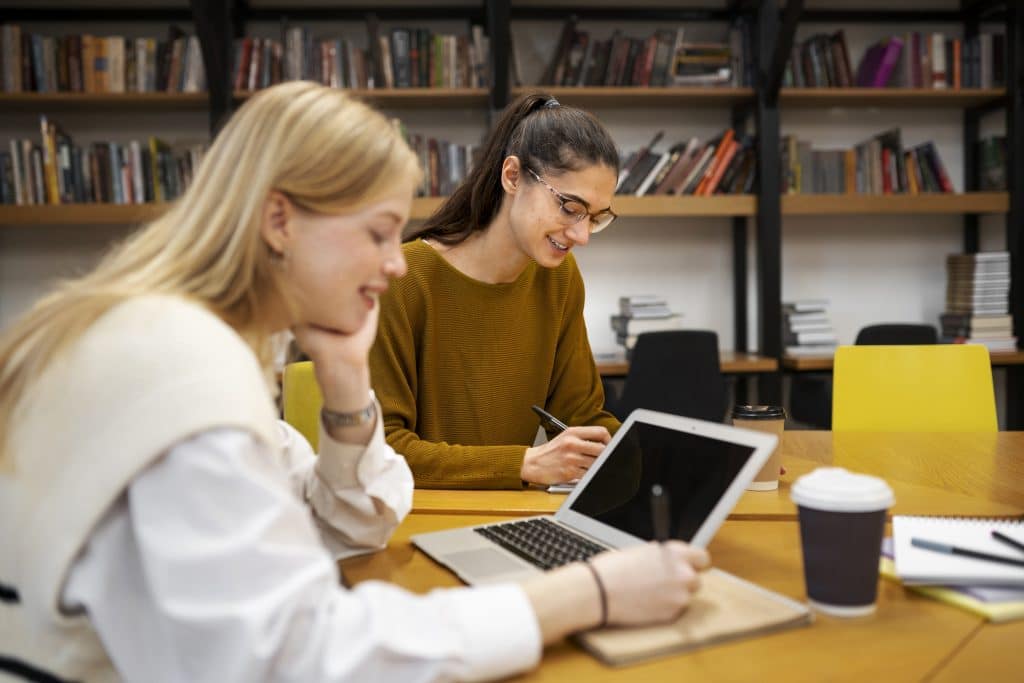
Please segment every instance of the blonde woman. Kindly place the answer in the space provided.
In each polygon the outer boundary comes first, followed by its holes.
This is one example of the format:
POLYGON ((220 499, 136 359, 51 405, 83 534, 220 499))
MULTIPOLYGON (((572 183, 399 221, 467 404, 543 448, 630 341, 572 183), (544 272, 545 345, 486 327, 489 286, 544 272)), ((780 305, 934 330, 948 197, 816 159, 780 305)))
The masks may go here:
POLYGON ((543 644, 603 621, 626 624, 669 619, 687 604, 707 555, 680 543, 652 544, 563 567, 526 584, 439 591, 420 597, 372 581, 350 591, 340 587, 335 561, 346 553, 380 547, 411 507, 412 479, 405 461, 385 444, 366 359, 377 324, 377 296, 406 268, 399 244, 418 174, 414 157, 385 118, 340 92, 308 83, 291 83, 266 90, 246 103, 219 135, 183 200, 112 253, 94 272, 43 300, 0 338, 0 671, 33 679, 186 681, 319 680, 473 680, 507 675, 536 665, 543 644), (276 421, 266 375, 271 334, 289 327, 314 362, 325 401, 319 458, 299 434, 276 421))

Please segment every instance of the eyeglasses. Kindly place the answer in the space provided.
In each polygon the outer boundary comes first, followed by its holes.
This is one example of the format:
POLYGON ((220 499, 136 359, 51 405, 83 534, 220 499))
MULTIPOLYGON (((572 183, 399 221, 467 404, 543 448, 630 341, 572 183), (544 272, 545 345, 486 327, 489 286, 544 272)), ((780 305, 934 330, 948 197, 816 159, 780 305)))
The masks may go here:
POLYGON ((594 213, 590 213, 588 204, 579 199, 567 196, 561 193, 540 177, 537 173, 527 166, 523 166, 534 178, 549 190, 559 203, 560 207, 560 218, 562 223, 568 227, 580 222, 585 218, 589 218, 589 234, 595 234, 607 228, 618 216, 612 211, 607 209, 594 213))

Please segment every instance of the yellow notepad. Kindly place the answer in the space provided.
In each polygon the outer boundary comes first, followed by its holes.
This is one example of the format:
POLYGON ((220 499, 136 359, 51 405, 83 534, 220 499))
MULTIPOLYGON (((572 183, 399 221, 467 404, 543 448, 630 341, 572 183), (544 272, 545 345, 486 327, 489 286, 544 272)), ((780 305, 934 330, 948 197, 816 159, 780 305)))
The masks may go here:
MULTIPOLYGON (((972 595, 963 587, 908 585, 903 584, 905 588, 934 599, 956 606, 985 618, 994 623, 1010 621, 1024 618, 1024 599, 996 602, 987 602, 972 595)), ((883 556, 880 561, 880 571, 882 576, 897 582, 901 582, 895 570, 895 563, 889 558, 883 556)))
POLYGON ((621 665, 702 647, 738 638, 759 635, 786 628, 809 624, 813 617, 807 606, 717 569, 711 569, 703 574, 701 587, 690 606, 677 621, 668 624, 650 627, 610 628, 580 634, 576 639, 583 647, 608 664, 621 665))

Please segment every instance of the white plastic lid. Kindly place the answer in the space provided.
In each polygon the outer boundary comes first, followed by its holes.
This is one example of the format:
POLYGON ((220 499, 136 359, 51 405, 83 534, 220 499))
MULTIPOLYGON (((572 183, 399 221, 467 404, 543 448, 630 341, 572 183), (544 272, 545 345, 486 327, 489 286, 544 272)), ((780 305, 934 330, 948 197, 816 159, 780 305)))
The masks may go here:
POLYGON ((862 512, 884 510, 892 506, 894 502, 894 496, 892 490, 884 480, 873 476, 855 473, 839 467, 820 467, 796 480, 791 490, 791 498, 798 506, 822 510, 841 512, 862 512))

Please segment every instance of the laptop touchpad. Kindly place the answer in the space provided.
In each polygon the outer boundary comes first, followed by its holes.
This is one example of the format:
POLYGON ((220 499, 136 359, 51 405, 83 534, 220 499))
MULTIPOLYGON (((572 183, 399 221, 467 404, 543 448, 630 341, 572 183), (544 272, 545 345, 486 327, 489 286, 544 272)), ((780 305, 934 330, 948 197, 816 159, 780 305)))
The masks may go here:
POLYGON ((468 575, 479 577, 493 576, 521 570, 528 565, 520 562, 495 548, 478 548, 449 554, 445 558, 468 575))

